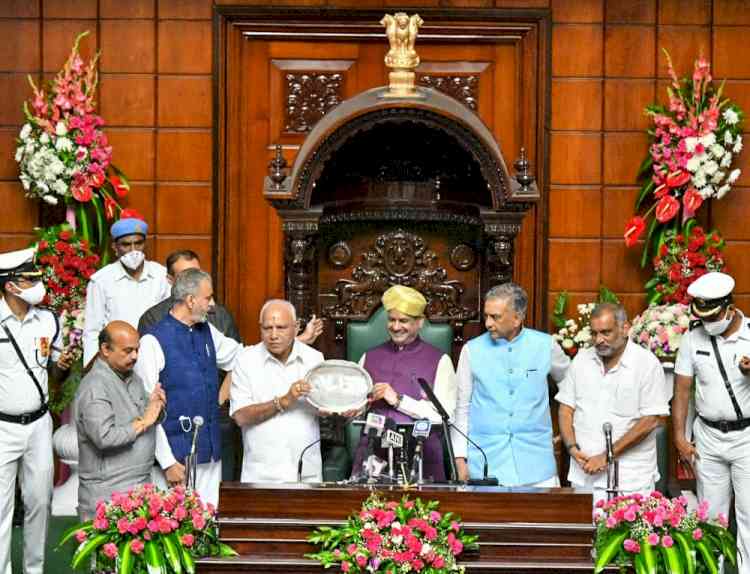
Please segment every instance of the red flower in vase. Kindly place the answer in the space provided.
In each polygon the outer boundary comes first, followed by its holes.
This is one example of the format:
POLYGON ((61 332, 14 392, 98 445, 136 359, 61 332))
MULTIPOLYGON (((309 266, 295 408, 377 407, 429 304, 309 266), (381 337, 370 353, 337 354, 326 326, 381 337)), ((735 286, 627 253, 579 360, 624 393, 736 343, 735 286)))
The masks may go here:
POLYGON ((665 223, 673 219, 677 214, 679 212, 680 206, 679 202, 672 195, 667 195, 660 199, 656 207, 655 214, 656 219, 661 223, 665 223))
POLYGON ((626 245, 630 247, 636 244, 638 240, 645 230, 646 225, 644 219, 639 216, 634 216, 627 224, 625 228, 624 237, 626 245))

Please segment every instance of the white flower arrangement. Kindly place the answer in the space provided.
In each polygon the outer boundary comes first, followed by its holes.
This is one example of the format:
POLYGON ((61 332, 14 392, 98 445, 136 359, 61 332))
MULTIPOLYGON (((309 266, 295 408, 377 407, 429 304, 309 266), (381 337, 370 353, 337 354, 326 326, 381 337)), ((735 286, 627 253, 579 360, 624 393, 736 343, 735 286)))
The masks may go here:
POLYGON ((629 336, 631 340, 649 350, 662 360, 675 360, 682 336, 689 330, 691 318, 689 305, 679 303, 667 305, 653 305, 649 307, 633 320, 629 336))

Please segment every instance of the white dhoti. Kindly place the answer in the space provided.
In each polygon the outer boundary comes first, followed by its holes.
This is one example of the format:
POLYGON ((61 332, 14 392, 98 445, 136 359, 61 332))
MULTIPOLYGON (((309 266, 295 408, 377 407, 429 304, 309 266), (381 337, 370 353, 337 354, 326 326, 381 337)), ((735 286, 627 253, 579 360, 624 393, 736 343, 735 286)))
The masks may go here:
MULTIPOLYGON (((221 461, 212 461, 207 463, 197 465, 196 480, 196 490, 205 504, 211 503, 218 508, 219 490, 222 472, 222 466, 221 461)), ((166 479, 164 472, 156 465, 153 472, 153 479, 156 486, 162 489, 168 489, 169 485, 166 479)))

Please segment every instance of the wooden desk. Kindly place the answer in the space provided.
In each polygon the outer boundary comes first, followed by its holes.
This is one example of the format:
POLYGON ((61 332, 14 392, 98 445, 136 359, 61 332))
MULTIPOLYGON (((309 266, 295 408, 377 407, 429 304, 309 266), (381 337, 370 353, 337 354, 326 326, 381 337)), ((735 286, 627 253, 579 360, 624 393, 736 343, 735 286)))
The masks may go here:
MULTIPOLYGON (((384 498, 398 500, 405 494, 423 499, 440 501, 440 511, 453 511, 462 517, 468 532, 480 534, 480 551, 462 555, 461 560, 468 572, 503 573, 589 572, 593 569, 590 555, 593 532, 591 521, 591 494, 574 493, 571 489, 511 489, 507 488, 434 485, 406 491, 399 487, 379 486, 375 488, 384 498)), ((219 510, 220 539, 236 549, 241 556, 229 559, 205 559, 198 562, 198 571, 202 573, 235 572, 325 572, 318 564, 305 558, 305 554, 317 550, 305 539, 319 525, 339 525, 369 497, 371 489, 365 486, 290 484, 256 484, 222 483, 219 510)))

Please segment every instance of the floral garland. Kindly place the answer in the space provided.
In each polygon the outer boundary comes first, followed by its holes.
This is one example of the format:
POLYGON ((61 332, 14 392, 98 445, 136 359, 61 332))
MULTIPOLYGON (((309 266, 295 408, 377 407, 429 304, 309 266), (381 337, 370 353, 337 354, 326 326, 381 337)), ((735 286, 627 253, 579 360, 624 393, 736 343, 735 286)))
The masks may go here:
POLYGON ((709 62, 701 57, 695 63, 692 78, 677 79, 669 54, 665 51, 671 84, 667 89, 669 100, 668 106, 649 105, 645 112, 653 118, 654 127, 648 131, 651 141, 648 154, 639 171, 641 190, 636 202, 636 212, 649 203, 651 204, 642 215, 636 215, 629 220, 623 235, 627 246, 633 246, 648 228, 640 265, 644 268, 649 260, 649 253, 662 243, 662 237, 669 228, 676 230, 697 211, 705 200, 712 198, 720 199, 727 194, 740 175, 740 169, 730 170, 734 158, 742 149, 742 122, 744 114, 738 106, 727 99, 722 99, 723 84, 717 89, 713 84, 709 62), (646 222, 653 212, 654 220, 646 222))
POLYGON ((67 219, 70 224, 80 226, 82 237, 95 247, 105 265, 108 257, 109 239, 105 221, 114 219, 121 208, 118 202, 129 191, 129 183, 124 174, 111 163, 112 149, 102 129, 105 121, 95 113, 95 95, 98 78, 96 67, 98 55, 86 65, 81 58, 78 49, 80 41, 89 33, 85 32, 78 36, 64 66, 47 89, 37 87, 29 76, 33 94, 32 102, 23 104, 26 122, 22 127, 19 135, 15 157, 20 169, 20 179, 27 196, 40 199, 54 205, 61 201, 69 207, 67 219))
POLYGON ((706 235, 702 227, 696 224, 696 220, 691 218, 679 233, 668 229, 663 236, 663 243, 658 246, 657 253, 653 259, 654 275, 645 285, 648 303, 677 303, 688 304, 690 299, 687 290, 691 283, 708 272, 721 271, 725 269, 725 261, 722 254, 725 243, 719 232, 715 230, 706 235))
POLYGON ((552 336, 554 340, 558 342, 565 353, 571 357, 575 356, 580 349, 590 347, 592 343, 590 327, 591 314, 598 303, 610 303, 619 304, 619 300, 615 294, 605 286, 601 286, 597 301, 578 305, 577 308, 578 316, 574 318, 566 318, 566 312, 568 297, 567 291, 561 293, 557 296, 554 306, 552 320, 557 330, 552 336))
POLYGON ((189 573, 194 572, 194 558, 213 555, 232 556, 237 553, 228 546, 218 541, 218 531, 213 504, 203 504, 198 493, 179 486, 163 492, 150 483, 130 489, 125 493, 113 493, 110 502, 99 501, 94 519, 71 527, 62 536, 58 548, 74 538, 79 544, 70 563, 73 568, 88 564, 91 556, 95 555, 96 571, 123 574, 153 572, 172 572, 179 574, 184 570, 189 573))
POLYGON ((597 505, 596 516, 596 551, 595 574, 602 572, 612 561, 622 568, 634 567, 636 572, 718 572, 719 559, 722 555, 735 567, 737 562, 737 547, 735 537, 727 529, 727 518, 720 513, 715 521, 708 520, 708 502, 702 502, 695 512, 687 512, 687 500, 683 497, 668 499, 656 490, 647 497, 639 495, 617 497, 607 502, 600 501, 597 505))
POLYGON ((321 527, 308 537, 309 542, 321 546, 321 551, 306 556, 318 561, 325 567, 338 566, 344 573, 387 573, 428 572, 432 574, 446 574, 450 572, 464 572, 464 567, 457 564, 456 559, 465 549, 475 548, 478 536, 466 534, 458 517, 449 512, 444 514, 437 510, 439 503, 435 501, 424 502, 420 499, 410 500, 407 495, 399 502, 392 501, 386 502, 376 494, 372 494, 364 503, 360 511, 351 515, 341 528, 321 527))

